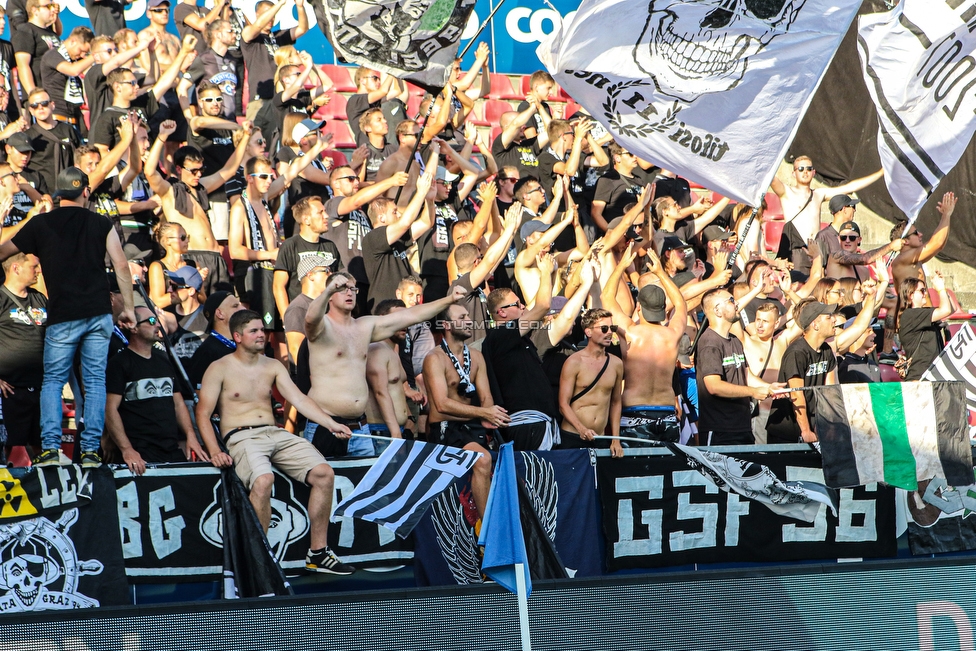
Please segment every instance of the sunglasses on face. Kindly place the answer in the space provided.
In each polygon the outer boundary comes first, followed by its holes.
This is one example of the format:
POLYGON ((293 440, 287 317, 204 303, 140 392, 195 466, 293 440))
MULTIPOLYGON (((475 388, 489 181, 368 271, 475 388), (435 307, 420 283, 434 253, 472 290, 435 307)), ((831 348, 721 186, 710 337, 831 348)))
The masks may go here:
POLYGON ((223 98, 221 97, 205 97, 207 98, 202 98, 202 101, 206 103, 223 102, 223 98))
POLYGON ((188 240, 188 235, 184 233, 184 234, 177 236, 171 236, 167 239, 175 240, 186 241, 188 240))
POLYGON ((30 103, 29 105, 31 109, 36 109, 42 107, 46 107, 52 104, 52 100, 37 101, 39 102, 30 103))
POLYGON ((260 139, 254 142, 255 145, 260 146, 266 145, 266 140, 262 139, 260 139))
POLYGON ((812 165, 808 166, 799 166, 794 169, 799 172, 809 171, 813 171, 814 167, 812 165))
POLYGON ((144 323, 148 323, 152 326, 153 326, 157 325, 158 321, 156 317, 155 316, 151 316, 146 319, 137 322, 136 325, 140 325, 144 323))
POLYGON ((617 333, 618 329, 618 325, 602 325, 598 328, 601 333, 606 334, 609 332, 617 333))
POLYGON ((845 242, 855 242, 858 238, 860 236, 854 235, 840 235, 839 237, 840 241, 845 242))
POLYGON ((506 309, 516 307, 523 308, 526 306, 520 301, 516 301, 516 302, 504 305, 499 307, 498 310, 506 309))
POLYGON ((130 80, 121 80, 117 83, 126 84, 127 84, 133 87, 138 87, 139 83, 137 79, 132 79, 130 80))
POLYGON ((272 180, 276 178, 274 173, 256 173, 250 175, 251 177, 263 180, 267 180, 271 179, 272 180))
POLYGON ((153 13, 167 13, 171 10, 170 9, 169 7, 159 7, 161 8, 150 9, 149 11, 153 13))
POLYGON ((183 168, 185 172, 186 172, 195 176, 202 176, 203 172, 203 166, 198 168, 183 168))
POLYGON ((335 181, 348 180, 358 180, 358 177, 353 175, 348 175, 350 176, 345 176, 336 178, 335 181))

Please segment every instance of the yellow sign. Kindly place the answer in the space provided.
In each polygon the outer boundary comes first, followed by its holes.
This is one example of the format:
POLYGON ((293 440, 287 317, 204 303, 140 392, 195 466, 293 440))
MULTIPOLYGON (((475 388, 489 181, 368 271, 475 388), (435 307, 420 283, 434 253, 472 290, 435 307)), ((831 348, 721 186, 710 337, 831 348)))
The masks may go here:
POLYGON ((18 518, 26 516, 36 515, 38 511, 30 501, 19 479, 14 478, 8 470, 0 467, 0 520, 8 518, 18 518))

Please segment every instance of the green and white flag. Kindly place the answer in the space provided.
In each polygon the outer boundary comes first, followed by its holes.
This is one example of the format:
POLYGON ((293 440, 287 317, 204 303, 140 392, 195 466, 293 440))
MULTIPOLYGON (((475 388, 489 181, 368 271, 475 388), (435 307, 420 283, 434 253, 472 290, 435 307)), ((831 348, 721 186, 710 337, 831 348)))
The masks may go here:
POLYGON ((816 388, 818 395, 816 419, 826 486, 834 488, 848 487, 880 482, 908 490, 918 490, 918 481, 939 477, 945 478, 949 485, 971 485, 974 476, 967 421, 965 384, 960 382, 905 382, 836 385, 816 388))

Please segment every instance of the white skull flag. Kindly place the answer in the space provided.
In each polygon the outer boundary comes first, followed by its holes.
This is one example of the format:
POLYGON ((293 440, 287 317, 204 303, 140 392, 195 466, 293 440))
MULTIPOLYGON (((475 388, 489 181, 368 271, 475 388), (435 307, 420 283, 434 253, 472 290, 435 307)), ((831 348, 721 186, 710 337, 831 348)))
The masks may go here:
POLYGON ((759 205, 829 63, 862 2, 856 0, 583 0, 574 18, 553 32, 539 47, 536 54, 567 92, 610 131, 620 145, 645 159, 739 201, 759 205))
POLYGON ((962 3, 955 0, 906 0, 888 12, 865 15, 858 19, 858 48, 867 87, 876 106, 879 120, 878 147, 888 189, 895 204, 910 218, 915 217, 946 174, 955 166, 966 149, 976 128, 976 93, 971 92, 976 83, 976 22, 972 3, 962 3))
POLYGON ((457 51, 460 38, 476 0, 311 0, 319 27, 342 59, 412 81, 431 90, 439 91, 447 81, 457 51))

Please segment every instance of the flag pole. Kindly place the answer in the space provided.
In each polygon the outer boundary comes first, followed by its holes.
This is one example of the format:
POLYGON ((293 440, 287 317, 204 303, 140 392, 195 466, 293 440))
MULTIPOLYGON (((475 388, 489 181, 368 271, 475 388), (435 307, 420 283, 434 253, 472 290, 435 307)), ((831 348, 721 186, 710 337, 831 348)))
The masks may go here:
POLYGON ((455 59, 463 59, 466 54, 477 39, 487 26, 494 16, 505 0, 501 0, 494 7, 485 20, 480 25, 476 33, 469 41, 461 52, 455 59))
POLYGON ((514 566, 515 572, 520 628, 521 645, 522 651, 532 651, 528 612, 526 583, 524 574, 525 572, 525 567, 523 563, 516 563, 514 566))
MULTIPOLYGON (((736 259, 745 243, 747 237, 753 223, 758 216, 759 206, 753 208, 749 218, 743 230, 742 234, 738 239, 736 246, 726 262, 726 270, 733 267, 736 259)), ((696 350, 700 338, 708 326, 707 315, 700 326, 692 343, 692 351, 696 350)))

